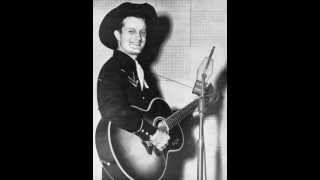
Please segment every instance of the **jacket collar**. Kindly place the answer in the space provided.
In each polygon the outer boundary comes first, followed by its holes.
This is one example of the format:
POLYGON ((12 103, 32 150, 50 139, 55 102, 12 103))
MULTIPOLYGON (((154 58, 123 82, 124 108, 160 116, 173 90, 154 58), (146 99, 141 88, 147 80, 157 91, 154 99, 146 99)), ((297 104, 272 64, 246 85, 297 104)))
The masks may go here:
POLYGON ((128 72, 132 72, 133 70, 135 73, 136 66, 134 60, 135 62, 135 60, 131 58, 131 57, 124 53, 118 50, 114 50, 113 56, 115 57, 120 64, 123 69, 128 72))

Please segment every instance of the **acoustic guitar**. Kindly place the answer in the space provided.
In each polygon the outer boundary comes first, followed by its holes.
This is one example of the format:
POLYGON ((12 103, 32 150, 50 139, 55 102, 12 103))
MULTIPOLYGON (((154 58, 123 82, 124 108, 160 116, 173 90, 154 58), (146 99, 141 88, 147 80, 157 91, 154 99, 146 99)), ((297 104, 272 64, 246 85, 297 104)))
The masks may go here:
MULTIPOLYGON (((180 110, 173 113, 168 104, 162 98, 153 98, 146 109, 134 106, 132 106, 143 113, 143 119, 155 127, 157 127, 158 122, 165 121, 169 128, 170 139, 166 148, 160 152, 148 142, 142 140, 136 135, 118 127, 111 122, 101 120, 98 125, 96 131, 96 145, 99 157, 103 165, 105 171, 110 179, 119 180, 129 179, 142 180, 157 180, 162 178, 165 173, 167 164, 168 154, 172 152, 176 152, 182 149, 184 142, 184 136, 181 128, 179 122, 191 114, 199 104, 199 97, 180 110)), ((209 102, 213 100, 214 95, 210 95, 210 98, 205 101, 209 102)), ((212 88, 211 84, 208 88, 212 88)))

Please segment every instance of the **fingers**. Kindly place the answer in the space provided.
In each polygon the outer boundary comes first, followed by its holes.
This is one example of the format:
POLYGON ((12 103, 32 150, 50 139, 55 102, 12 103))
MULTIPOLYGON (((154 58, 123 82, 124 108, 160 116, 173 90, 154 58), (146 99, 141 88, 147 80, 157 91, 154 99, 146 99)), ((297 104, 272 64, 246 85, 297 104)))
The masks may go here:
POLYGON ((161 121, 158 125, 158 129, 164 131, 168 133, 169 132, 169 128, 165 121, 161 121))
POLYGON ((169 139, 170 139, 170 137, 167 133, 163 131, 157 130, 155 134, 152 136, 151 136, 150 140, 153 145, 159 150, 162 151, 167 147, 169 139))
POLYGON ((168 143, 163 143, 165 144, 156 144, 155 146, 158 150, 163 151, 168 145, 168 143))
POLYGON ((169 144, 165 144, 163 145, 157 145, 156 147, 159 151, 163 151, 167 146, 169 144))
POLYGON ((155 134, 150 137, 151 142, 154 142, 158 144, 159 143, 163 142, 167 142, 170 138, 170 137, 166 131, 163 131, 158 129, 155 134))
POLYGON ((166 148, 168 144, 168 143, 167 139, 166 141, 163 141, 155 143, 155 146, 160 150, 162 150, 166 148))

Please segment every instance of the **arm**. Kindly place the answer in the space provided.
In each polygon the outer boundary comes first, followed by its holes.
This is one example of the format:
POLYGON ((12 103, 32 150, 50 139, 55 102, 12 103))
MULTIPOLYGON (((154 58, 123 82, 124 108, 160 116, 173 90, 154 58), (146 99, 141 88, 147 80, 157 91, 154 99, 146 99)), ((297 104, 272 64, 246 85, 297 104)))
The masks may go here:
POLYGON ((148 140, 150 136, 155 133, 156 130, 157 129, 142 120, 142 113, 134 108, 130 107, 125 87, 126 80, 122 77, 127 77, 120 72, 111 71, 103 72, 101 76, 99 76, 98 83, 97 93, 98 97, 99 110, 101 114, 103 120, 110 121, 115 124, 119 127, 124 129, 130 132, 135 133, 139 136, 144 140, 148 140))

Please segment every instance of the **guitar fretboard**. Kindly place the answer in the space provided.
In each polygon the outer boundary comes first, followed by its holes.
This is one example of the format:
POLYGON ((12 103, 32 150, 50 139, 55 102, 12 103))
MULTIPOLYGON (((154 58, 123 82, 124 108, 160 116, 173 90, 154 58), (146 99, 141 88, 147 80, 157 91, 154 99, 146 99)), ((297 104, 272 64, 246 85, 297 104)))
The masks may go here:
POLYGON ((182 120, 192 113, 198 105, 198 100, 200 99, 196 99, 182 109, 174 113, 166 119, 166 122, 169 128, 170 129, 174 127, 176 125, 182 120))

